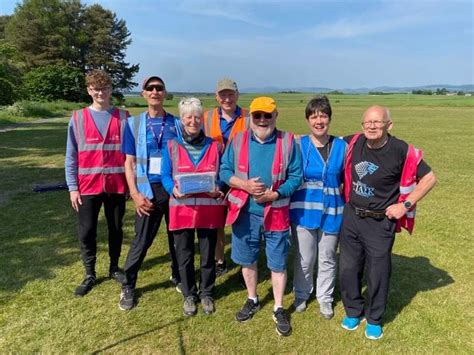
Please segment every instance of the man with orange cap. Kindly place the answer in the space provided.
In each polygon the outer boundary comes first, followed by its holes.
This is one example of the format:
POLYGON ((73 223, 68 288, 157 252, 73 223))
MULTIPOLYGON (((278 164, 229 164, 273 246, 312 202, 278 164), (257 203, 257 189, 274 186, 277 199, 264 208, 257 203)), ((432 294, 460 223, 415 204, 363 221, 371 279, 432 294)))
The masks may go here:
POLYGON ((236 321, 243 322, 249 320, 260 308, 257 292, 257 264, 260 242, 264 237, 268 268, 271 270, 271 276, 275 303, 273 316, 278 334, 285 336, 290 335, 292 331, 289 319, 283 307, 283 299, 287 276, 286 272, 288 251, 289 223, 289 207, 290 197, 300 185, 302 173, 301 160, 292 134, 276 130, 277 109, 275 101, 268 97, 260 97, 253 100, 250 106, 251 121, 250 129, 236 135, 224 153, 220 171, 221 180, 231 187, 228 197, 229 206, 226 223, 232 226, 232 261, 242 266, 242 272, 248 293, 248 297, 242 309, 236 313, 236 321))

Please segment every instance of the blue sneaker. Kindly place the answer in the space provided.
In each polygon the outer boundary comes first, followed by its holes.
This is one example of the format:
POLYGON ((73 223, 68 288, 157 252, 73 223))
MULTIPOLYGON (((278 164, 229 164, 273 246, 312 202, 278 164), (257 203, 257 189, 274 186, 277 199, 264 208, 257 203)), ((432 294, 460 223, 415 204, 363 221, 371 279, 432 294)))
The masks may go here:
POLYGON ((341 325, 342 327, 347 330, 352 331, 357 329, 359 325, 365 318, 361 317, 349 317, 345 316, 341 323, 341 325))
POLYGON ((366 325, 365 334, 366 338, 373 340, 377 340, 383 337, 383 333, 382 326, 374 324, 367 323, 366 325))

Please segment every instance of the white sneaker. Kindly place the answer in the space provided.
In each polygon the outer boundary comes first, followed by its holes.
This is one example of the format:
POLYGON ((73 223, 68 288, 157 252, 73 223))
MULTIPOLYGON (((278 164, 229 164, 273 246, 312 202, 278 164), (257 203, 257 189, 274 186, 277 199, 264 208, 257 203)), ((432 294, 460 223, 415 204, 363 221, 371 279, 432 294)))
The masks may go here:
POLYGON ((332 308, 332 303, 328 302, 324 302, 320 304, 320 313, 322 317, 328 320, 332 319, 334 315, 333 306, 332 308))

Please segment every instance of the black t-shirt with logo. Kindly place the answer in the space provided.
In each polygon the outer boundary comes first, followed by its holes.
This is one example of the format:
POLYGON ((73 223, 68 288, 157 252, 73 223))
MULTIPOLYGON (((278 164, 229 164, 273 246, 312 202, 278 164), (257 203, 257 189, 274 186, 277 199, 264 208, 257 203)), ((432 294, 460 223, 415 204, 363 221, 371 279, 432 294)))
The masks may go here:
MULTIPOLYGON (((351 175, 352 173, 352 185, 350 195, 350 200, 353 205, 362 208, 373 210, 383 210, 389 206, 397 202, 400 193, 399 189, 401 176, 408 150, 408 144, 405 142, 389 134, 387 143, 382 147, 378 149, 370 149, 367 145, 367 139, 362 135, 358 139, 353 149, 351 175)), ((431 171, 431 168, 422 160, 417 168, 417 179, 421 178, 431 171)), ((343 138, 349 143, 353 136, 348 136, 343 138)))

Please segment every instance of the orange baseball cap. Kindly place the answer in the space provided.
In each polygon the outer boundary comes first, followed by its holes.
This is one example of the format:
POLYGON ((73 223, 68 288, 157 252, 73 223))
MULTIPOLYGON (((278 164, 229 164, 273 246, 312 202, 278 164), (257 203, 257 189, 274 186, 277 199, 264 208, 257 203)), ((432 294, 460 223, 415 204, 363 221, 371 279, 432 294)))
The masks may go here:
POLYGON ((257 97, 251 102, 250 107, 250 113, 251 113, 259 111, 269 113, 271 113, 276 110, 276 104, 273 98, 267 97, 257 97))

